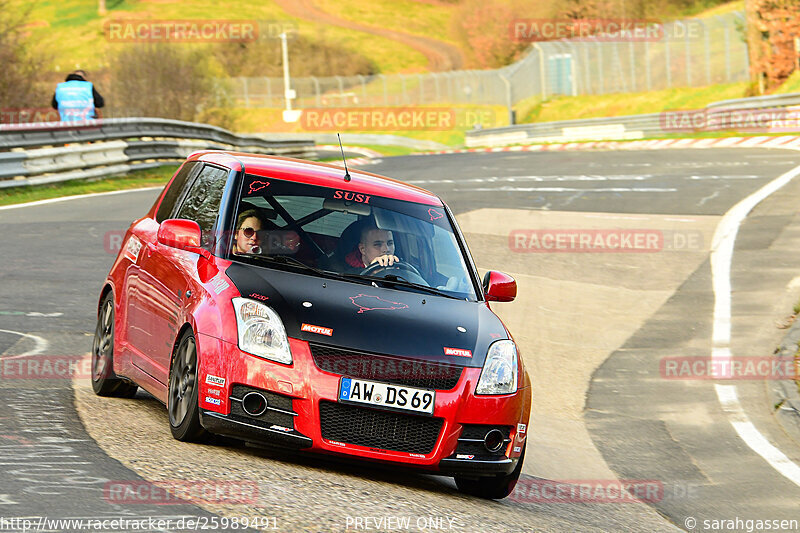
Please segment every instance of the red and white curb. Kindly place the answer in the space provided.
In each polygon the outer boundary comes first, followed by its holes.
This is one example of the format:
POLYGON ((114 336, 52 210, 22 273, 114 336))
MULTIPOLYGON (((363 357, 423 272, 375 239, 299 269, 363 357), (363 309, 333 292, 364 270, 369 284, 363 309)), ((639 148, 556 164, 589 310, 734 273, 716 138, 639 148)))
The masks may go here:
POLYGON ((800 150, 800 136, 770 136, 668 139, 621 141, 603 141, 523 145, 487 148, 476 148, 422 152, 412 155, 423 155, 465 153, 508 152, 525 151, 559 151, 582 150, 638 150, 680 148, 760 147, 769 148, 786 148, 800 150))
MULTIPOLYGON (((367 148, 350 146, 345 146, 342 148, 349 152, 360 153, 363 157, 347 159, 347 166, 358 166, 378 163, 383 156, 381 153, 367 148)), ((335 151, 339 151, 340 149, 339 145, 321 145, 317 147, 319 149, 335 151)), ((340 161, 332 161, 327 164, 342 167, 345 165, 340 161)))

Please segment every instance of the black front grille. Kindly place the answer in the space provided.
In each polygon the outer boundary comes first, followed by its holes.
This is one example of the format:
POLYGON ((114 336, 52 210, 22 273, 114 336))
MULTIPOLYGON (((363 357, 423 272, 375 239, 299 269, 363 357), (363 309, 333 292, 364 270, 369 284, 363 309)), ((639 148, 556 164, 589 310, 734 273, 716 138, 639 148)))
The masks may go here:
POLYGON ((450 364, 401 358, 390 356, 357 352, 334 347, 310 343, 310 349, 316 365, 321 370, 350 377, 374 380, 407 386, 439 390, 452 390, 457 384, 463 371, 463 367, 450 364))
POLYGON ((422 417, 377 410, 324 401, 320 401, 321 434, 324 439, 374 448, 411 453, 427 454, 431 452, 436 444, 443 422, 441 418, 422 417))

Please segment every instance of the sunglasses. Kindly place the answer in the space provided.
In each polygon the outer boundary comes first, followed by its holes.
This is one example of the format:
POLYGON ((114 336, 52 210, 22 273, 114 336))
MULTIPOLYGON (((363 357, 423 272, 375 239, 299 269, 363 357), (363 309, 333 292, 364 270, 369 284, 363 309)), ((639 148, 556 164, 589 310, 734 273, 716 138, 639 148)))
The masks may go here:
POLYGON ((248 228, 240 228, 240 230, 246 238, 251 238, 257 233, 258 233, 255 229, 251 227, 246 227, 248 228))

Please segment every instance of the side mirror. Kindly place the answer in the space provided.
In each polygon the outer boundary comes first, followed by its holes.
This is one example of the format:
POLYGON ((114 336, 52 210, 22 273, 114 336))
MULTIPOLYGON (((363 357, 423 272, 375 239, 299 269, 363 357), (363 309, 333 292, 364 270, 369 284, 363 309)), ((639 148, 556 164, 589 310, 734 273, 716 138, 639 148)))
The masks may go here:
POLYGON ((509 302, 515 299, 517 292, 517 287, 516 282, 513 277, 502 272, 496 271, 488 271, 483 278, 483 286, 487 301, 509 302))
POLYGON ((207 259, 211 258, 211 253, 204 248, 201 248, 201 240, 202 234, 199 225, 193 221, 181 219, 169 219, 162 222, 159 227, 157 237, 158 242, 163 245, 200 254, 207 259))

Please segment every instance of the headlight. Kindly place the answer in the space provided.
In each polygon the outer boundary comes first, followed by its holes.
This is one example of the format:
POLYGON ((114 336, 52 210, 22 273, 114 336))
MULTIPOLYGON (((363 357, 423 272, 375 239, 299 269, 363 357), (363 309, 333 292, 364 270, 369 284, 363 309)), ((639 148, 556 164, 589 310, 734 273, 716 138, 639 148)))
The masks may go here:
POLYGON ((495 342, 490 346, 487 356, 476 390, 477 395, 494 395, 516 393, 518 384, 518 359, 516 345, 512 340, 500 340, 495 342))
POLYGON ((243 351, 267 359, 286 364, 292 364, 292 358, 287 337, 283 323, 277 313, 268 306, 252 300, 237 297, 232 299, 236 314, 239 348, 243 351))

